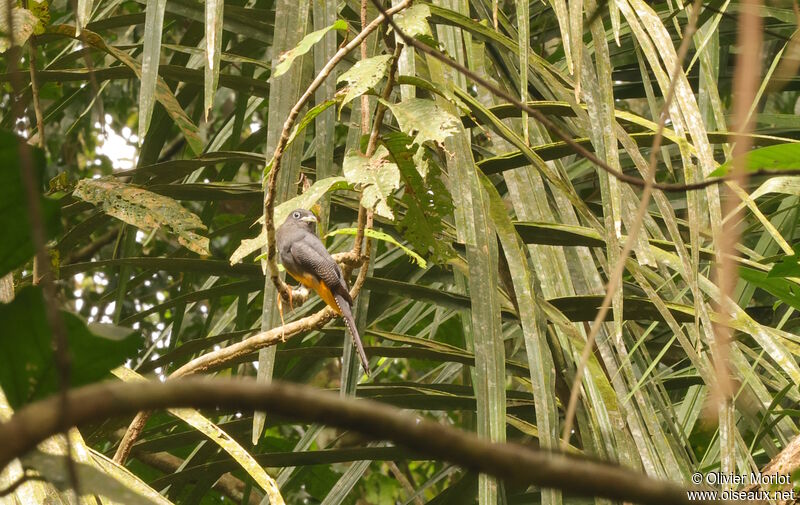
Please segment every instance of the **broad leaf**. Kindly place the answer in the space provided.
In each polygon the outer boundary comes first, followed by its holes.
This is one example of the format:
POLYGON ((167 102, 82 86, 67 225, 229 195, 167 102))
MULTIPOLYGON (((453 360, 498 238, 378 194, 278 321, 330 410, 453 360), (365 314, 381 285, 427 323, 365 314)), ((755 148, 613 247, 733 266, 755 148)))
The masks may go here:
MULTIPOLYGON (((786 143, 784 144, 773 145, 752 150, 744 156, 745 164, 745 169, 750 172, 762 170, 776 171, 787 170, 796 170, 800 169, 800 143, 786 143)), ((732 169, 733 161, 728 161, 720 166, 709 175, 709 177, 718 177, 725 176, 732 169)))
POLYGON ((411 98, 402 102, 388 105, 396 118, 401 130, 411 136, 416 134, 413 139, 413 143, 420 145, 427 141, 431 141, 438 146, 443 146, 443 142, 458 131, 460 123, 459 119, 443 109, 432 100, 415 98, 411 98))
MULTIPOLYGON (((53 350, 53 336, 45 314, 45 307, 41 289, 34 287, 27 287, 19 292, 12 303, 0 306, 0 326, 3 330, 0 334, 0 386, 5 393, 12 408, 16 409, 26 403, 44 398, 59 391, 59 378, 53 350)), ((95 382, 105 377, 110 370, 136 354, 141 338, 129 329, 108 325, 87 325, 80 317, 68 312, 61 312, 67 336, 67 341, 71 364, 70 386, 75 387, 95 382)))
POLYGON ((427 163, 425 170, 420 170, 416 165, 413 152, 408 146, 411 141, 410 137, 402 133, 391 133, 384 136, 383 142, 389 151, 391 158, 398 167, 405 187, 401 200, 407 210, 397 224, 406 239, 418 251, 430 256, 435 263, 443 263, 454 254, 449 240, 441 240, 444 233, 444 219, 453 212, 453 204, 451 194, 441 179, 441 170, 435 163, 427 163))
POLYGON ((348 26, 345 20, 337 20, 331 25, 325 28, 309 33, 293 48, 283 53, 279 57, 279 62, 275 69, 272 77, 277 77, 284 74, 289 69, 296 58, 305 54, 316 44, 332 29, 343 31, 347 31, 348 26))
POLYGON ((351 68, 339 76, 336 82, 347 82, 346 91, 342 103, 342 107, 351 101, 379 83, 386 73, 391 59, 391 55, 381 55, 370 58, 360 60, 351 68))
POLYGON ((392 18, 402 32, 411 37, 415 37, 419 35, 431 35, 431 30, 427 20, 431 15, 430 6, 420 3, 416 3, 397 14, 392 18))
POLYGON ((343 164, 343 171, 348 182, 363 186, 361 202, 364 207, 374 209, 377 214, 390 219, 394 219, 394 215, 389 204, 389 198, 394 191, 399 188, 400 180, 398 168, 396 164, 388 160, 388 151, 382 146, 376 150, 372 157, 368 158, 356 150, 351 150, 346 154, 343 164))
POLYGON ((86 179, 79 181, 73 194, 76 197, 100 207, 105 213, 143 230, 151 230, 163 227, 177 236, 180 244, 201 255, 210 255, 208 248, 208 238, 200 235, 192 231, 206 229, 199 217, 186 209, 173 199, 130 185, 120 182, 113 178, 102 178, 100 179, 86 179))
POLYGON ((768 273, 767 277, 796 277, 800 278, 800 251, 800 244, 795 244, 793 248, 795 254, 782 256, 779 261, 776 262, 768 273))
MULTIPOLYGON (((15 135, 5 132, 0 132, 0 227, 3 231, 0 243, 0 277, 23 264, 34 255, 34 248, 31 239, 27 208, 27 199, 20 172, 18 139, 15 135)), ((58 230, 60 224, 59 217, 59 203, 46 198, 40 198, 47 236, 52 237, 58 230)), ((33 164, 37 179, 41 179, 45 164, 44 154, 39 150, 31 148, 33 152, 33 164)))

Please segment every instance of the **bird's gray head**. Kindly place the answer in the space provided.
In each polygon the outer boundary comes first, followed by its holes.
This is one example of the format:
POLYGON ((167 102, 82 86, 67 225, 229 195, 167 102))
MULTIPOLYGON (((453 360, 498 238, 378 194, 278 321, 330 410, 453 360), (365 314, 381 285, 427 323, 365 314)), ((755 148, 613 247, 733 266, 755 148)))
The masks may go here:
POLYGON ((317 218, 312 212, 306 209, 295 209, 290 213, 285 222, 285 223, 294 222, 297 226, 306 228, 313 233, 316 233, 317 218))

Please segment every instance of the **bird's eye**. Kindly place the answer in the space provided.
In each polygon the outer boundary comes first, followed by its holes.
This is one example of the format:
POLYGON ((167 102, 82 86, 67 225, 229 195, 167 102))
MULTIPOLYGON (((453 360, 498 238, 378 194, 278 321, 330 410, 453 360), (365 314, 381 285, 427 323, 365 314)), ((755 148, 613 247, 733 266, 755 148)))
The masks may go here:
POLYGON ((301 217, 299 212, 295 212, 294 211, 293 216, 295 219, 299 219, 301 217))

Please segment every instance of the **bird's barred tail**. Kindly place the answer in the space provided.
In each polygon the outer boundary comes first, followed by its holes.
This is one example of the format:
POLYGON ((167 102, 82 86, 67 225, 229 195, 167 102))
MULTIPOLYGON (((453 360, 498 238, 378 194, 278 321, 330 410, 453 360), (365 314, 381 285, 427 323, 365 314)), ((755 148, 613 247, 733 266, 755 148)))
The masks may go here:
POLYGON ((368 376, 370 373, 369 364, 354 320, 349 302, 340 295, 336 294, 334 297, 337 305, 341 313, 346 326, 352 337, 357 349, 358 354, 364 369, 364 370, 368 376))

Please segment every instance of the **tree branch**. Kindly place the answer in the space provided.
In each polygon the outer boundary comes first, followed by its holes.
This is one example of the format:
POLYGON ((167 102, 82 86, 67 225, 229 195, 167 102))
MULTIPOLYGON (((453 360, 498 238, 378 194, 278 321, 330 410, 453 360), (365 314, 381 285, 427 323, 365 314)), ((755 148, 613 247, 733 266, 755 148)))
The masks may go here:
MULTIPOLYGON (((215 351, 210 352, 193 359, 171 374, 170 379, 182 377, 218 368, 239 358, 250 354, 262 348, 276 345, 301 333, 320 328, 336 316, 331 307, 326 307, 318 312, 306 317, 263 332, 258 333, 246 339, 215 351)), ((141 433, 151 413, 144 411, 138 413, 131 422, 116 451, 113 460, 122 465, 128 457, 136 440, 141 433)), ((352 297, 356 298, 366 279, 369 258, 367 254, 363 259, 362 267, 356 280, 350 291, 352 297)), ((335 258, 341 256, 348 258, 353 251, 334 256, 335 258)))
MULTIPOLYGON (((544 126, 547 130, 567 144, 575 153, 585 158, 615 178, 632 186, 643 188, 648 186, 648 182, 643 179, 626 174, 613 168, 577 142, 540 111, 531 107, 505 90, 501 89, 471 70, 429 46, 418 41, 404 32, 392 19, 392 12, 383 8, 377 0, 372 0, 373 3, 400 38, 408 45, 431 56, 457 71, 483 87, 496 96, 505 100, 527 113, 544 126)), ((694 183, 654 183, 650 186, 654 189, 666 192, 682 192, 698 190, 714 185, 736 180, 735 175, 728 175, 694 183)), ((800 175, 800 168, 788 170, 774 170, 760 169, 749 173, 753 176, 761 175, 774 176, 800 175)))
POLYGON ((392 15, 410 6, 411 0, 405 0, 387 11, 381 9, 381 13, 354 38, 347 44, 338 50, 318 74, 292 109, 287 117, 270 163, 272 165, 266 182, 266 195, 264 204, 265 228, 267 232, 267 263, 271 280, 282 297, 288 301, 288 286, 280 279, 278 270, 276 257, 274 212, 275 194, 275 187, 281 161, 293 127, 302 109, 313 96, 315 91, 331 73, 335 66, 342 61, 347 54, 360 45, 367 36, 382 25, 386 15, 392 15))
MULTIPOLYGON (((306 386, 276 382, 262 386, 251 380, 207 380, 184 379, 167 382, 127 383, 113 382, 95 384, 68 392, 67 423, 72 426, 148 409, 179 407, 266 410, 275 415, 310 422, 315 422, 359 432, 377 439, 388 440, 408 448, 422 457, 446 461, 512 482, 568 490, 574 494, 656 505, 664 503, 712 505, 707 501, 688 501, 687 490, 674 483, 657 480, 619 466, 533 449, 521 445, 491 443, 469 433, 373 401, 347 399, 306 386)), ((6 423, 0 425, 0 469, 61 429, 59 398, 50 398, 23 407, 6 423)))
MULTIPOLYGON (((56 367, 61 402, 62 418, 68 417, 66 397, 70 382, 71 366, 66 326, 59 308, 49 255, 47 251, 46 232, 40 198, 40 190, 32 151, 26 140, 18 137, 17 142, 20 174, 26 197, 26 209, 30 225, 30 234, 35 253, 34 260, 34 271, 39 270, 47 326, 51 332, 53 344, 53 356, 56 367)), ((14 74, 21 58, 21 48, 14 39, 13 13, 12 2, 5 2, 10 48, 7 52, 9 73, 14 74)), ((64 424, 61 430, 67 439, 66 450, 67 469, 76 496, 80 496, 77 472, 71 453, 72 447, 69 442, 68 427, 64 424)), ((12 91, 11 108, 15 118, 22 120, 25 115, 25 107, 21 100, 22 84, 15 79, 11 81, 12 91)), ((39 96, 35 89, 34 100, 39 96)), ((34 272, 34 284, 37 277, 34 272)), ((31 62, 32 70, 35 62, 31 62)))

